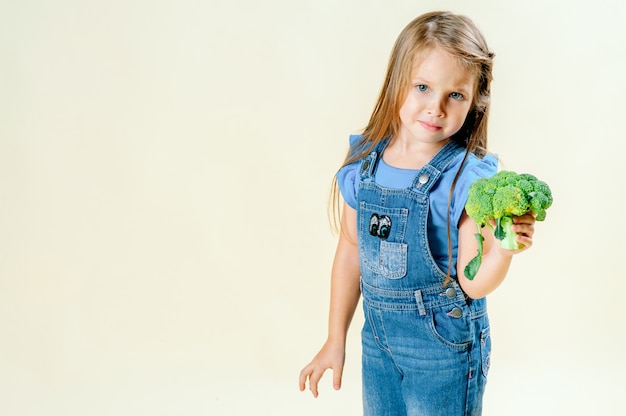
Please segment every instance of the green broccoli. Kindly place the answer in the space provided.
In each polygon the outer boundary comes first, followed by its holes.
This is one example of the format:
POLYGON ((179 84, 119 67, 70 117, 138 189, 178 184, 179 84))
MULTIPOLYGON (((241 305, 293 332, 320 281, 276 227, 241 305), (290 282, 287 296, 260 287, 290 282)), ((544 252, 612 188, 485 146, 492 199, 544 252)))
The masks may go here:
POLYGON ((465 207, 466 212, 478 226, 479 232, 476 236, 478 243, 478 255, 469 262, 464 271, 466 277, 470 280, 474 278, 481 264, 483 249, 483 238, 479 230, 485 226, 493 230, 495 237, 500 241, 501 247, 514 250, 519 248, 516 238, 516 233, 511 230, 514 216, 520 216, 530 211, 535 215, 537 221, 543 221, 546 217, 546 211, 551 205, 553 200, 551 190, 546 183, 529 174, 520 174, 510 171, 501 171, 490 178, 481 178, 473 182, 468 191, 468 197, 465 207), (495 221, 495 226, 491 224, 495 221))

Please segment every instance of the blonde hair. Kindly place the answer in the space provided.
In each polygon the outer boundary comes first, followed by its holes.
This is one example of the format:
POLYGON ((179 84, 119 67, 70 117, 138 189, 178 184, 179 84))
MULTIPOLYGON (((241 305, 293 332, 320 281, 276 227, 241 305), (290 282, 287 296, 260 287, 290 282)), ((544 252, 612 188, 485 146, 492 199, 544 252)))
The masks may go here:
MULTIPOLYGON (((467 149, 465 155, 452 184, 448 206, 449 213, 450 200, 459 175, 470 152, 481 158, 487 153, 487 128, 490 100, 490 84, 492 80, 492 66, 494 54, 490 51, 482 34, 470 19, 462 15, 438 11, 424 14, 417 17, 404 28, 398 37, 391 52, 384 82, 370 119, 362 133, 363 137, 357 150, 350 148, 341 167, 357 161, 367 155, 384 139, 393 138, 399 130, 401 123, 399 113, 410 88, 410 74, 415 61, 419 54, 436 47, 442 48, 455 57, 462 66, 476 75, 476 88, 471 108, 461 129, 450 138, 467 149)), ((340 215, 340 194, 335 176, 332 186, 330 208, 334 219, 333 223, 337 229, 340 215)), ((451 253, 450 220, 448 215, 448 242, 449 262, 447 282, 450 276, 451 253)))

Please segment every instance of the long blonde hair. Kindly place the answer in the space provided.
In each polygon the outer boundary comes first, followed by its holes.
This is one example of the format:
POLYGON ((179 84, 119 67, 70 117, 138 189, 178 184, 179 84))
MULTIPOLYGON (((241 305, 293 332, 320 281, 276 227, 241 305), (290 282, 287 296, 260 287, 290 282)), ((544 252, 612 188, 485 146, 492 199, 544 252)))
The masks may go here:
MULTIPOLYGON (((394 137, 399 130, 401 123, 399 113, 410 88, 410 74, 416 58, 421 53, 435 47, 441 47, 457 59, 461 65, 476 75, 476 90, 471 108, 461 129, 450 138, 466 148, 465 156, 452 184, 448 205, 449 212, 451 197, 460 173, 470 152, 481 158, 487 153, 487 129, 490 101, 490 84, 492 80, 492 66, 494 54, 490 52, 484 37, 473 22, 466 16, 437 11, 424 14, 417 17, 404 28, 398 37, 391 52, 384 82, 375 106, 368 123, 362 133, 363 138, 357 151, 350 148, 341 167, 355 162, 371 152, 382 140, 394 137)), ((330 208, 334 224, 337 229, 340 215, 340 194, 335 176, 331 192, 330 208)), ((450 267, 452 256, 450 229, 450 219, 448 213, 448 245, 449 261, 447 283, 450 277, 450 267)))

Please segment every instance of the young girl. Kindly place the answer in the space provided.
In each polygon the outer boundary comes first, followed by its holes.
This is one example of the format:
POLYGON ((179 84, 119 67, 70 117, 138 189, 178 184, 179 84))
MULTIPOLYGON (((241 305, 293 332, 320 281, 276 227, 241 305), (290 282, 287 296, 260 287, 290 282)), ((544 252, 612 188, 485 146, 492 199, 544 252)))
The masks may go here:
POLYGON ((401 32, 392 51, 384 84, 371 118, 362 135, 351 136, 349 152, 336 178, 344 203, 341 218, 341 231, 331 274, 331 294, 328 338, 321 350, 300 374, 300 389, 304 391, 307 381, 314 396, 318 397, 318 383, 326 369, 333 369, 333 387, 339 390, 344 362, 346 334, 361 294, 365 316, 362 338, 363 404, 365 415, 480 415, 490 357, 490 337, 485 296, 498 287, 505 277, 513 256, 531 247, 535 219, 530 214, 515 218, 514 230, 518 233, 517 241, 525 248, 513 251, 501 249, 488 229, 483 229, 484 257, 478 273, 472 281, 465 279, 463 268, 477 254, 476 226, 464 211, 468 187, 476 178, 494 175, 498 162, 493 155, 486 155, 488 118, 493 55, 473 22, 466 17, 444 12, 433 12, 417 17, 401 32))

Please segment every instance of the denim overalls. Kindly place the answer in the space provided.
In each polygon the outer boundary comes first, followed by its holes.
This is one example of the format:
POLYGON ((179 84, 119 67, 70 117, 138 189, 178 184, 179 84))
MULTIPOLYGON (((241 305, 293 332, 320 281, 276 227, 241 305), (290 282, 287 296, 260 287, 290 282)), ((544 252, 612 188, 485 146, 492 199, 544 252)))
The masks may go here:
MULTIPOLYGON (((359 186, 357 194, 357 219, 363 302, 365 322, 362 332, 363 402, 365 416, 400 415, 447 416, 480 415, 490 356, 489 326, 485 299, 468 300, 455 279, 443 287, 446 274, 436 264, 431 255, 427 233, 427 220, 429 212, 429 191, 439 178, 444 168, 464 149, 450 140, 433 159, 417 173, 410 188, 404 189, 383 188, 374 182, 374 175, 379 160, 388 141, 384 141, 361 161, 359 186)), ((451 232, 457 232, 456 227, 451 227, 451 232)))

